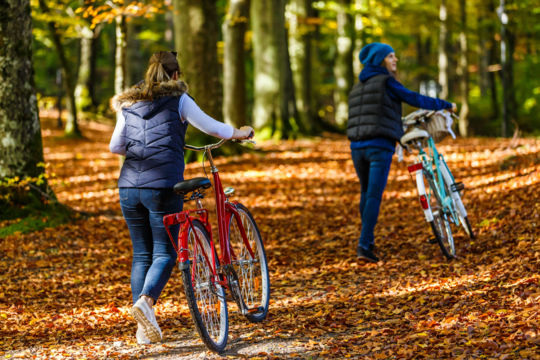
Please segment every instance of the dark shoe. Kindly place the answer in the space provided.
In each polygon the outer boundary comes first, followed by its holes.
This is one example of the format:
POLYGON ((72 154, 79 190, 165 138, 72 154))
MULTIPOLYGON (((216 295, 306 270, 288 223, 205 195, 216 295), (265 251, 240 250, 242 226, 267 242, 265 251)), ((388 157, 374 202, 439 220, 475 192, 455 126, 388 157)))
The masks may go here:
POLYGON ((375 256, 371 250, 367 250, 365 249, 361 246, 360 245, 357 249, 357 256, 359 260, 375 263, 379 262, 379 258, 375 256))

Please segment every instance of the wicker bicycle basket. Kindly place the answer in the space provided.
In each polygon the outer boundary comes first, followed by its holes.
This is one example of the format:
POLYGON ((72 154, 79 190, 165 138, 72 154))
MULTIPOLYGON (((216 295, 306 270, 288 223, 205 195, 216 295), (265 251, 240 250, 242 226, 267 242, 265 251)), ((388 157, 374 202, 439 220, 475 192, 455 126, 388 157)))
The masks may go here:
POLYGON ((435 143, 439 143, 443 141, 449 134, 448 130, 446 126, 446 121, 443 115, 437 113, 430 118, 426 123, 426 130, 430 135, 435 143))

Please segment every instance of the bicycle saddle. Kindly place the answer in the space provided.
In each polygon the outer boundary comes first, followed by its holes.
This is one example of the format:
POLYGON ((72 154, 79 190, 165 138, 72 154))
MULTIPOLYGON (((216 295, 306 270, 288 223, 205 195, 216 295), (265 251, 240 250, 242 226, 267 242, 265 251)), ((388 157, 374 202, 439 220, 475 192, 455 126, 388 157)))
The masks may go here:
POLYGON ((211 183, 209 179, 205 177, 198 177, 192 179, 179 182, 174 185, 173 190, 176 194, 183 195, 201 188, 203 189, 207 189, 211 187, 211 183))
POLYGON ((429 134, 427 131, 415 128, 408 132, 402 137, 400 143, 405 144, 415 139, 420 139, 429 138, 429 134))

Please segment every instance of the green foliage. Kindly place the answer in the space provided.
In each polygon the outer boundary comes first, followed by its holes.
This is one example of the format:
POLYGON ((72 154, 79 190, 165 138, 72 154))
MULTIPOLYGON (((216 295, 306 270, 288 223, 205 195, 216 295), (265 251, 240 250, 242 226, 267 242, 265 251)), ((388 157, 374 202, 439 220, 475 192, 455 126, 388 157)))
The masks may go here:
MULTIPOLYGON (((40 188, 46 188, 46 181, 49 176, 44 173, 34 178, 28 177, 21 179, 17 177, 11 178, 0 179, 0 238, 12 234, 40 230, 47 227, 54 227, 76 218, 76 215, 72 213, 69 209, 55 201, 50 201, 42 196, 40 188)), ((46 167, 45 163, 39 163, 38 167, 46 167)))
POLYGON ((55 202, 42 202, 38 195, 32 192, 27 192, 25 199, 24 204, 11 204, 11 206, 0 205, 0 238, 13 234, 24 233, 41 230, 45 228, 54 227, 70 222, 78 218, 78 216, 60 204, 55 202))
MULTIPOLYGON (((145 68, 148 60, 154 52, 161 50, 174 50, 171 2, 154 0, 143 2, 121 0, 110 2, 104 0, 88 1, 81 8, 79 1, 51 0, 46 2, 53 11, 47 18, 40 13, 36 0, 32 1, 34 21, 34 52, 37 89, 43 98, 56 97, 61 90, 55 86, 58 65, 45 23, 54 19, 66 45, 67 56, 72 64, 78 64, 80 32, 77 27, 100 24, 103 28, 96 44, 97 55, 94 81, 99 104, 98 113, 112 118, 113 114, 108 109, 108 101, 114 94, 114 66, 115 36, 114 17, 121 14, 138 25, 138 33, 128 34, 128 38, 134 38, 138 40, 137 59, 143 63, 139 68, 145 68)), ((352 0, 347 11, 353 16, 356 29, 354 58, 360 47, 375 41, 387 42, 393 46, 400 61, 398 65, 402 83, 411 90, 419 91, 421 81, 438 80, 439 7, 442 0, 352 0)), ((533 74, 540 72, 540 0, 506 0, 506 8, 509 18, 508 28, 516 37, 514 57, 515 97, 515 120, 525 135, 539 133, 540 119, 536 114, 540 111, 540 88, 533 74)), ((493 109, 501 107, 502 87, 499 71, 494 71, 498 103, 493 105, 490 90, 480 89, 481 42, 487 41, 486 47, 494 46, 494 57, 488 65, 498 65, 500 61, 500 22, 495 11, 500 2, 493 0, 467 0, 468 59, 470 66, 470 126, 476 135, 500 135, 500 109, 497 115, 493 109), (487 32, 485 40, 481 38, 482 31, 487 32)), ((311 55, 313 88, 315 97, 313 112, 328 122, 332 124, 335 110, 334 98, 335 80, 333 69, 336 50, 337 18, 338 1, 312 1, 313 13, 306 21, 313 36, 313 49, 311 55)), ((459 2, 447 0, 447 15, 450 94, 449 101, 460 99, 459 77, 456 73, 459 51, 459 32, 461 28, 459 2)), ((252 120, 253 92, 253 62, 251 48, 251 33, 246 33, 246 68, 248 121, 252 120)), ((217 5, 220 32, 229 1, 219 0, 217 5)), ((221 32, 218 41, 223 40, 221 32)))

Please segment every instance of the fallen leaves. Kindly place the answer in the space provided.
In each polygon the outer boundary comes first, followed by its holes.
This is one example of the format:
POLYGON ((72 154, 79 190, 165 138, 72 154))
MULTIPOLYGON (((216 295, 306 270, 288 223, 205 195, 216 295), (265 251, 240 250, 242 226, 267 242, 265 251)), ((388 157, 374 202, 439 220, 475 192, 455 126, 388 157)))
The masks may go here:
MULTIPOLYGON (((461 230, 454 229, 459 259, 448 263, 437 247, 426 242, 430 236, 404 163, 393 164, 376 231, 376 244, 383 261, 378 264, 364 264, 356 260, 355 251, 361 226, 358 212, 359 186, 346 140, 300 141, 263 144, 264 154, 247 154, 227 159, 216 159, 224 184, 236 188, 237 199, 249 207, 257 221, 265 242, 271 274, 272 298, 268 320, 253 325, 231 311, 230 349, 254 349, 245 354, 235 350, 220 356, 209 355, 195 333, 176 270, 157 306, 157 317, 168 339, 163 344, 140 346, 134 342, 135 324, 129 315, 131 247, 129 233, 120 213, 116 183, 118 160, 106 149, 112 129, 83 127, 86 140, 77 141, 53 139, 54 129, 44 139, 49 170, 58 173, 53 188, 62 202, 82 210, 107 214, 103 216, 25 235, 18 234, 0 240, 0 355, 4 358, 130 358, 138 356, 167 357, 179 350, 174 342, 188 336, 195 340, 183 354, 190 359, 195 352, 204 352, 208 358, 319 358, 328 359, 497 358, 539 358, 539 328, 540 206, 538 199, 540 176, 540 142, 522 139, 519 149, 510 149, 488 139, 452 140, 440 147, 456 177, 467 185, 464 199, 479 239, 469 241, 461 230), (512 168, 500 167, 512 151, 512 168), (270 345, 279 340, 280 346, 270 345)), ((187 164, 186 177, 204 176, 199 164, 187 164)), ((204 202, 212 210, 211 195, 204 202)))

